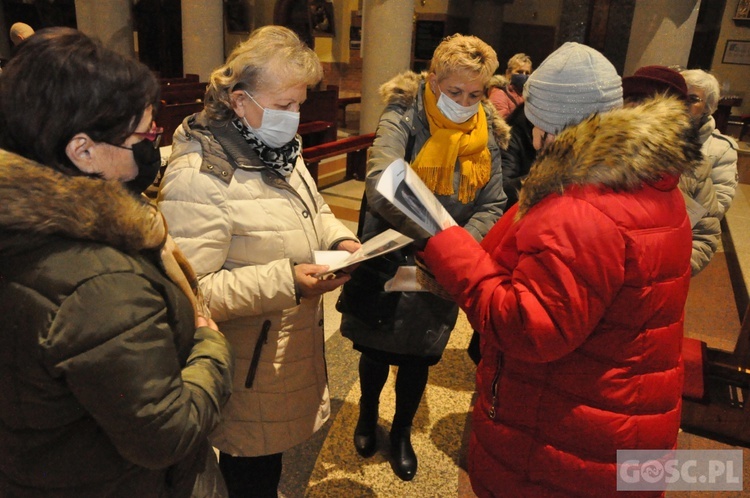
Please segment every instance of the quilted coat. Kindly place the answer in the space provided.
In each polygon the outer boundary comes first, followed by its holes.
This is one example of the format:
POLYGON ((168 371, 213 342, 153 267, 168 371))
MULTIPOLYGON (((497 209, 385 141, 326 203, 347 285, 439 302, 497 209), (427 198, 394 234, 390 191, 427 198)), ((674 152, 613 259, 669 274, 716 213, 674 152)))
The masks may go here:
MULTIPOLYGON (((370 152, 366 182, 366 192, 368 207, 361 229, 362 240, 365 241, 391 227, 413 238, 424 238, 427 234, 391 205, 375 188, 383 170, 395 160, 401 158, 411 163, 431 135, 423 103, 423 96, 426 74, 419 74, 409 71, 398 75, 380 87, 380 93, 387 106, 380 119, 375 140, 370 152), (410 140, 412 142, 411 155, 405 158, 410 140)), ((382 310, 381 316, 367 324, 350 313, 342 314, 341 333, 355 344, 385 352, 439 358, 447 343, 458 313, 457 306, 431 293, 402 292, 396 299, 388 299, 389 305, 378 305, 382 310)), ((489 129, 487 146, 491 156, 491 175, 488 183, 478 191, 474 200, 463 205, 458 199, 458 195, 440 196, 439 200, 459 225, 464 226, 476 240, 481 240, 502 214, 506 201, 503 191, 500 147, 506 147, 509 139, 509 126, 499 117, 490 103, 483 101, 489 129)), ((343 287, 342 301, 346 299, 374 303, 378 293, 383 288, 361 280, 373 280, 372 271, 365 273, 367 264, 362 266, 343 287)), ((393 277, 399 265, 414 265, 413 248, 409 247, 373 261, 379 271, 393 277)), ((454 176, 454 191, 458 192, 460 170, 457 166, 454 176)))
POLYGON ((441 284, 456 299, 481 337, 482 359, 477 371, 477 401, 474 408, 468 472, 478 497, 603 497, 616 495, 616 450, 675 448, 680 419, 683 372, 681 353, 684 308, 690 279, 691 229, 677 181, 680 174, 691 172, 700 161, 699 147, 682 102, 661 98, 634 108, 620 109, 592 117, 561 132, 539 157, 523 187, 518 205, 507 212, 479 246, 467 232, 455 226, 429 239, 423 256, 441 284))
POLYGON ((711 176, 712 170, 711 164, 705 158, 692 174, 685 174, 680 177, 679 188, 683 193, 688 211, 695 219, 691 219, 693 236, 691 262, 691 275, 695 276, 706 267, 712 258, 719 244, 721 235, 720 220, 722 213, 717 197, 717 190, 714 186, 711 176))
POLYGON ((322 298, 303 299, 296 290, 293 264, 313 262, 313 251, 333 249, 340 241, 357 238, 331 213, 300 157, 288 181, 267 169, 233 126, 209 122, 203 113, 186 118, 175 134, 172 154, 159 192, 159 205, 168 221, 170 232, 195 269, 213 317, 234 347, 237 365, 232 397, 225 410, 222 423, 212 435, 212 443, 222 451, 235 456, 258 456, 281 452, 307 439, 327 420, 330 410, 325 361, 322 298), (256 369, 250 366, 256 349, 260 354, 256 369))
POLYGON ((738 181, 738 173, 737 166, 738 156, 737 152, 738 146, 734 139, 720 133, 716 128, 714 117, 710 116, 700 129, 700 141, 702 145, 701 149, 705 160, 711 167, 711 176, 719 204, 720 213, 719 220, 729 208, 734 197, 738 181))
MULTIPOLYGON (((0 350, 0 496, 76 498, 134 497, 157 498, 190 496, 197 474, 207 477, 213 460, 214 484, 224 487, 207 436, 219 421, 220 409, 229 397, 233 363, 229 344, 219 333, 205 326, 196 330, 193 309, 186 295, 164 274, 158 250, 166 232, 155 210, 131 196, 119 183, 66 175, 0 150, 0 313, 3 318, 3 346, 0 350)), ((213 487, 200 496, 218 496, 213 487)))

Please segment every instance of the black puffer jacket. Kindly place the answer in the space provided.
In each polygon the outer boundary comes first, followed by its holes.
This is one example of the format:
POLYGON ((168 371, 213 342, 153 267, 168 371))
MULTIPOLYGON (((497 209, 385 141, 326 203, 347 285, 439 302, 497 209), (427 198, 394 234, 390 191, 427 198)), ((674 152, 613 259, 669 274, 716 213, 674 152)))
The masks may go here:
MULTIPOLYGON (((185 294, 162 272, 158 244, 165 230, 154 209, 133 198, 117 183, 63 175, 0 150, 0 203, 5 206, 0 214, 0 314, 4 322, 3 346, 0 350, 0 497, 190 497, 197 474, 216 469, 207 436, 219 421, 220 409, 230 396, 233 365, 230 348, 222 335, 209 328, 195 329, 193 308, 185 294)), ((202 496, 214 496, 218 485, 216 480, 202 496)))

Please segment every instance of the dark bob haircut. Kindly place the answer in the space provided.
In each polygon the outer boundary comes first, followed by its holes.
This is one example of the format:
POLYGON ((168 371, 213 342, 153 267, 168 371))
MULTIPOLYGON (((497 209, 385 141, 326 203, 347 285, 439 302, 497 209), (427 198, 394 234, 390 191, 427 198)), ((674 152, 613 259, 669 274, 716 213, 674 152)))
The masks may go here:
POLYGON ((134 132, 148 105, 158 105, 159 85, 153 73, 143 64, 113 51, 80 32, 69 28, 49 28, 37 32, 22 43, 0 76, 0 147, 68 174, 83 174, 67 157, 65 149, 69 141, 78 133, 88 134, 94 141, 121 144, 134 132))

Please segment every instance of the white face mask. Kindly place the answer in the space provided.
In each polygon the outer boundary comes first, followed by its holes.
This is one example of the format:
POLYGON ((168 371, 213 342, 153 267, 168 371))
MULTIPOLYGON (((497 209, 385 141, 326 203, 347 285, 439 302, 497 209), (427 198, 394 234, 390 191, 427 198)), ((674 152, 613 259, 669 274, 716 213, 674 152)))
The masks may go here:
POLYGON ((470 106, 466 107, 454 101, 441 92, 437 102, 437 106, 445 117, 457 124, 464 123, 472 117, 478 112, 479 101, 470 106))
POLYGON ((263 113, 260 128, 252 128, 244 117, 243 120, 245 124, 263 143, 272 148, 279 148, 289 143, 296 135, 299 124, 300 116, 299 112, 276 110, 262 107, 249 93, 245 92, 248 97, 260 108, 263 109, 263 113))

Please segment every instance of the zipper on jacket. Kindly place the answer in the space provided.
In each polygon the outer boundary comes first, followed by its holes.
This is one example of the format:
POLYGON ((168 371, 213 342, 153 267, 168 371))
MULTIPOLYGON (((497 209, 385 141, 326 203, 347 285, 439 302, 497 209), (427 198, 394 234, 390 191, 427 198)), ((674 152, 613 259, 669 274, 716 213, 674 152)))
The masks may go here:
MULTIPOLYGON (((316 215, 319 211, 318 207, 315 200, 315 196, 314 196, 310 187, 305 179, 302 175, 298 173, 298 174, 308 193, 308 195, 312 202, 315 208, 316 215)), ((303 202, 304 204, 304 199, 303 202)))
POLYGON ((255 345, 251 362, 245 383, 246 388, 252 388, 258 365, 262 348, 265 343, 267 343, 268 335, 271 324, 271 320, 265 320, 261 328, 261 332, 255 345))
POLYGON ((492 394, 489 412, 489 418, 493 420, 495 419, 497 412, 498 389, 499 379, 503 368, 504 358, 502 352, 498 352, 498 359, 497 366, 496 370, 491 387, 492 394))

